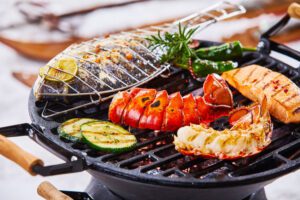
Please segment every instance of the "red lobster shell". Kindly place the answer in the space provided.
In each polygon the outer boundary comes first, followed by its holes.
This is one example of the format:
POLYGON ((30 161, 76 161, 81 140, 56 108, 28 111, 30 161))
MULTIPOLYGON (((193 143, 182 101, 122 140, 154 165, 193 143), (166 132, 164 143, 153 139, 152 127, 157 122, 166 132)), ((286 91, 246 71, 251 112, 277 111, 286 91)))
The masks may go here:
POLYGON ((109 118, 113 123, 124 124, 133 127, 143 129, 148 129, 166 131, 175 131, 181 127, 192 123, 194 124, 205 123, 207 124, 222 116, 228 115, 233 106, 233 99, 231 91, 224 80, 218 74, 212 74, 207 76, 203 86, 204 95, 203 97, 199 96, 196 97, 191 94, 182 97, 179 91, 170 95, 164 90, 158 91, 154 89, 136 88, 129 91, 125 91, 117 93, 110 104, 109 111, 109 118))

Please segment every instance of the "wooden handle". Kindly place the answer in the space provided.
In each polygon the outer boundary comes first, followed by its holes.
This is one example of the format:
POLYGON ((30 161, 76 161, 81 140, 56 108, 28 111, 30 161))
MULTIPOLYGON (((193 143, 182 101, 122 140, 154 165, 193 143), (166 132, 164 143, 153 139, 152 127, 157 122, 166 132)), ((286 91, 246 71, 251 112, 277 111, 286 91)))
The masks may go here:
POLYGON ((44 181, 39 185, 37 189, 37 193, 42 197, 47 200, 73 200, 72 198, 59 191, 59 190, 49 182, 48 181, 44 181))
POLYGON ((0 155, 2 155, 7 158, 16 163, 23 168, 32 175, 37 175, 33 172, 32 167, 38 164, 41 165, 43 165, 43 161, 24 150, 22 149, 14 143, 2 135, 0 135, 0 155))
POLYGON ((300 4, 295 2, 296 3, 293 3, 289 6, 288 11, 289 16, 293 18, 300 19, 300 4))

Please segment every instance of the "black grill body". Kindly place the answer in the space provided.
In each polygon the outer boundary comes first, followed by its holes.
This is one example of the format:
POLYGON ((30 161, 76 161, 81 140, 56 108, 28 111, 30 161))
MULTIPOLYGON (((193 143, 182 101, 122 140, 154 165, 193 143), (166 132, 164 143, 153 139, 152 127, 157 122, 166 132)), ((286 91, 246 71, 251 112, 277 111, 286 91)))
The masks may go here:
MULTIPOLYGON (((88 171, 93 177, 100 181, 106 186, 115 194, 123 199, 132 200, 138 200, 142 199, 147 200, 163 200, 167 199, 174 200, 193 200, 197 199, 210 200, 222 200, 226 199, 235 200, 241 200, 245 198, 251 194, 256 192, 265 186, 273 181, 273 179, 253 184, 246 184, 238 186, 229 186, 225 183, 220 187, 212 187, 208 188, 204 187, 184 187, 168 186, 164 186, 160 184, 150 184, 146 182, 148 181, 138 182, 134 181, 109 175, 98 171, 88 170, 88 171)), ((94 196, 95 199, 99 198, 99 196, 94 196)))
MULTIPOLYGON (((32 92, 29 101, 29 112, 33 123, 0 128, 0 132, 7 136, 18 136, 27 135, 53 153, 66 161, 65 163, 51 166, 34 166, 33 170, 38 174, 45 176, 70 173, 86 170, 98 181, 107 186, 111 191, 125 199, 135 200, 140 199, 150 200, 169 199, 229 199, 234 200, 242 199, 257 191, 281 176, 296 170, 300 168, 300 129, 299 124, 284 124, 273 118, 274 127, 272 142, 267 148, 257 155, 232 161, 224 161, 216 159, 206 159, 199 157, 184 156, 174 150, 172 133, 159 133, 147 130, 130 129, 137 137, 139 142, 136 148, 129 152, 118 154, 109 154, 96 151, 81 143, 73 143, 59 137, 56 129, 61 122, 74 117, 94 117, 107 121, 107 109, 109 102, 86 108, 51 119, 45 119, 41 117, 45 102, 36 102, 32 92)), ((265 51, 264 46, 274 46, 287 56, 300 59, 299 52, 291 51, 285 47, 263 38, 260 45, 262 48, 260 52, 246 53, 238 62, 240 67, 252 64, 258 64, 284 74, 300 87, 300 71, 268 55, 270 51, 265 51)), ((158 77, 143 87, 165 89, 170 93, 180 91, 183 95, 192 92, 201 96, 203 80, 194 80, 188 72, 173 68, 168 78, 158 77)), ((243 96, 233 89, 235 106, 247 105, 252 102, 243 96)), ((221 129, 227 126, 226 118, 222 118, 211 124, 214 128, 221 129)), ((200 41, 200 46, 209 46, 218 44, 214 42, 200 41)), ((61 104, 52 104, 56 109, 63 108, 68 105, 61 104)), ((74 100, 74 104, 79 103, 74 100)))
MULTIPOLYGON (((194 199, 198 197, 202 199, 241 199, 260 189, 280 176, 298 169, 300 165, 299 150, 300 144, 299 125, 294 124, 284 125, 273 118, 274 126, 272 144, 259 154, 248 158, 244 158, 233 161, 225 161, 214 159, 206 159, 199 157, 184 156, 174 150, 172 133, 157 133, 147 130, 130 130, 137 135, 139 142, 136 148, 130 152, 119 154, 107 154, 93 150, 84 144, 70 142, 59 137, 56 130, 57 126, 62 122, 73 117, 95 117, 103 120, 107 120, 107 107, 109 103, 87 108, 46 121, 41 115, 43 104, 35 101, 32 93, 29 100, 29 110, 32 121, 31 125, 25 124, 19 127, 19 131, 14 127, 8 127, 6 132, 22 132, 21 129, 25 129, 34 140, 58 156, 64 159, 67 163, 47 167, 35 166, 34 170, 41 175, 48 175, 61 174, 80 171, 87 169, 90 174, 100 181, 116 194, 127 199, 145 199, 149 200, 156 199, 194 199)), ((170 92, 180 91, 183 95, 190 92, 201 94, 202 80, 198 81, 193 80, 189 73, 179 70, 173 70, 169 79, 157 78, 146 86, 161 89, 166 89, 170 92), (162 88, 161 82, 165 83, 162 88)), ((241 67, 251 64, 258 64, 280 72, 286 75, 298 85, 300 85, 299 72, 295 69, 265 54, 257 52, 245 54, 238 62, 241 67)), ((235 106, 247 105, 251 102, 233 89, 235 106)), ((227 122, 224 117, 211 124, 217 129, 226 127, 227 122)), ((200 45, 207 46, 214 45, 215 43, 202 41, 200 45)))

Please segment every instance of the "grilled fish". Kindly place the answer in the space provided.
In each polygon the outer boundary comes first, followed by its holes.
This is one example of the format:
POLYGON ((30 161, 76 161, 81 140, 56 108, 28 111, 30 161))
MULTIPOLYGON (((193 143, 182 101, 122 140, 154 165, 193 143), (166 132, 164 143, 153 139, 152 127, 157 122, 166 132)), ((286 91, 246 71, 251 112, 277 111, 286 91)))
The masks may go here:
POLYGON ((50 61, 47 65, 52 69, 56 69, 55 64, 61 60, 59 59, 72 59, 76 62, 78 70, 72 79, 67 81, 61 80, 53 81, 54 78, 48 79, 46 78, 51 75, 47 72, 43 75, 47 77, 40 76, 36 83, 34 89, 36 97, 61 95, 65 96, 76 95, 96 94, 102 91, 113 91, 129 87, 147 79, 154 74, 163 72, 167 65, 161 65, 158 58, 159 53, 154 54, 146 48, 146 41, 133 36, 129 37, 119 36, 116 37, 112 36, 103 40, 96 39, 79 44, 72 45, 50 61))
POLYGON ((34 94, 38 100, 45 97, 60 96, 77 96, 98 94, 99 96, 103 94, 107 95, 125 89, 140 85, 156 77, 167 69, 169 65, 160 63, 160 57, 164 50, 162 49, 153 52, 148 49, 147 36, 157 34, 158 30, 162 33, 176 31, 178 23, 189 28, 198 27, 202 25, 198 30, 216 22, 245 12, 244 7, 226 2, 222 2, 202 12, 191 15, 176 22, 164 24, 163 25, 114 34, 102 39, 95 39, 78 44, 72 45, 65 50, 50 61, 42 71, 34 87, 34 94), (73 63, 72 70, 62 67, 58 64, 62 59, 67 62, 73 63))
POLYGON ((270 113, 276 118, 281 121, 285 123, 300 123, 300 88, 288 78, 281 74, 268 69, 258 65, 252 65, 222 73, 222 76, 227 82, 238 90, 242 94, 250 99, 254 101, 261 101, 265 95, 268 100, 268 105, 270 113))

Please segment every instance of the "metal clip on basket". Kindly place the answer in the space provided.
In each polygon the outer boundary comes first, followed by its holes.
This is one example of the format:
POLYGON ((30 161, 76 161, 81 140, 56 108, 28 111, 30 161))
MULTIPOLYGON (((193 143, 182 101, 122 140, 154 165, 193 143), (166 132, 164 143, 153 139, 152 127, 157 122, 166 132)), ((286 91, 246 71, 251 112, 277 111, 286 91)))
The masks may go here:
MULTIPOLYGON (((293 49, 289 47, 271 40, 270 38, 280 31, 281 30, 287 25, 291 18, 298 19, 300 19, 300 4, 294 3, 293 3, 289 6, 288 11, 288 13, 278 22, 263 34, 262 35, 259 43, 258 46, 259 51, 264 54, 270 54, 271 51, 276 51, 299 61, 300 59, 300 52, 293 49)), ((300 64, 299 63, 299 67, 298 70, 300 68, 300 64)))

